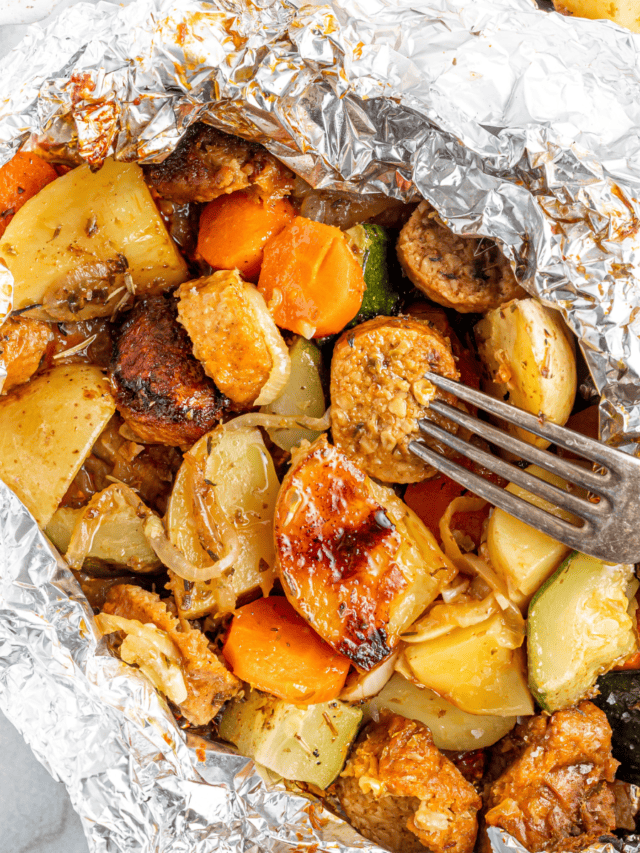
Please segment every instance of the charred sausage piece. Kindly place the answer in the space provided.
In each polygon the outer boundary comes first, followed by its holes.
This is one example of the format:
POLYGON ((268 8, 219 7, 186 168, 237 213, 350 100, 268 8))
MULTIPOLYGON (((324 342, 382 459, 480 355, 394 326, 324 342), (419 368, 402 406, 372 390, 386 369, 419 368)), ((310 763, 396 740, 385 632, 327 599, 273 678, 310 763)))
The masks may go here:
POLYGON ((251 188, 260 198, 279 198, 289 193, 293 186, 293 174, 259 144, 245 141, 201 123, 191 126, 174 152, 160 164, 144 166, 146 182, 162 197, 181 204, 189 202, 209 202, 223 194, 251 188))
MULTIPOLYGON (((378 317, 342 334, 334 350, 331 369, 331 427, 336 446, 359 465, 369 475, 385 482, 404 483, 417 482, 434 476, 434 469, 414 456, 408 449, 409 442, 419 436, 417 421, 422 418, 430 418, 451 432, 457 429, 455 425, 429 411, 429 400, 436 398, 456 405, 455 398, 438 390, 423 377, 428 369, 453 380, 459 377, 449 340, 429 323, 407 317, 378 317)), ((428 444, 447 456, 452 452, 434 439, 427 439, 428 444)))
MULTIPOLYGON (((611 757, 611 729, 604 713, 587 700, 575 708, 559 711, 548 717, 542 715, 530 718, 496 746, 494 763, 507 764, 506 768, 487 789, 485 825, 505 829, 532 853, 542 850, 581 850, 588 847, 591 840, 616 828, 613 782, 618 762, 611 757)), ((485 834, 481 847, 487 853, 492 849, 485 834)))
POLYGON ((444 307, 452 308, 461 313, 486 312, 513 298, 520 298, 526 295, 515 279, 509 263, 500 250, 491 240, 457 236, 436 221, 434 209, 425 201, 419 205, 401 231, 397 245, 398 257, 405 272, 414 285, 431 299, 444 307))
POLYGON ((0 330, 0 362, 5 366, 7 373, 4 385, 0 382, 3 394, 28 381, 38 369, 42 359, 53 337, 50 327, 46 323, 18 316, 8 318, 0 330))
POLYGON ((434 853, 472 853, 477 833, 477 814, 481 801, 472 784, 466 781, 455 765, 435 747, 429 730, 423 723, 383 712, 379 722, 370 725, 351 754, 344 771, 334 786, 341 804, 349 820, 361 834, 395 853, 419 853, 428 849, 434 853))
POLYGON ((191 342, 185 330, 176 320, 175 300, 157 296, 138 302, 123 324, 115 342, 110 372, 117 408, 131 430, 141 441, 187 448, 219 422, 224 409, 229 402, 205 374, 202 365, 193 357, 191 342))

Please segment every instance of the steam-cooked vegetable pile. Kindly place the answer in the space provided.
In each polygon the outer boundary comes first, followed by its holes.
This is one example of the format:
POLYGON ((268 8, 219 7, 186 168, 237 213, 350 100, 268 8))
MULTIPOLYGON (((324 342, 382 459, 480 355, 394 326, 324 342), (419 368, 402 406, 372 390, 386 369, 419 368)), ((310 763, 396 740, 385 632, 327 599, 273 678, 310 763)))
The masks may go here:
MULTIPOLYGON (((476 386, 560 424, 574 410, 577 381, 574 343, 559 316, 525 295, 499 248, 485 240, 454 237, 427 203, 405 206, 380 198, 353 199, 312 190, 260 147, 198 124, 165 163, 147 168, 107 161, 99 171, 48 164, 34 155, 20 155, 0 172, 7 214, 0 253, 15 278, 15 310, 0 330, 0 347, 7 374, 0 402, 0 475, 21 498, 75 571, 114 654, 142 671, 169 702, 182 723, 226 740, 267 768, 323 797, 370 839, 395 850, 467 853, 488 843, 483 825, 506 828, 531 851, 584 847, 593 838, 634 822, 633 790, 616 778, 608 715, 614 724, 614 754, 622 759, 636 748, 619 722, 638 694, 632 671, 601 676, 619 666, 640 667, 635 612, 637 583, 631 566, 612 566, 573 552, 480 500, 411 455, 407 447, 421 418, 438 418, 444 429, 458 429, 429 410, 434 397, 452 400, 424 378, 428 370, 476 386), (611 699, 594 703, 597 682, 611 699)), ((636 782, 637 760, 633 755, 619 778, 636 782)))

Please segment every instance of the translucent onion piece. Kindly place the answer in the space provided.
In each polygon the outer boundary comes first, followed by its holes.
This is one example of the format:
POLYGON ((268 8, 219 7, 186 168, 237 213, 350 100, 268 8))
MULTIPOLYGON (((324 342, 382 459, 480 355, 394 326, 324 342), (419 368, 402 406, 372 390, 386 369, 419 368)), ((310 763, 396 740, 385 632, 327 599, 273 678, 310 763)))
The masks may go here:
POLYGON ((313 418, 305 416, 285 416, 256 412, 252 412, 241 415, 224 424, 224 429, 228 430, 259 426, 267 428, 302 428, 322 432, 327 431, 330 427, 330 407, 321 418, 313 418))
POLYGON ((271 372, 254 403, 257 406, 271 403, 278 397, 285 387, 289 379, 291 364, 288 349, 268 309, 262 294, 252 285, 247 285, 242 291, 255 315, 256 324, 261 327, 266 345, 272 360, 271 372))
POLYGON ((392 676, 395 670, 396 661, 400 653, 398 648, 390 657, 370 672, 364 673, 353 671, 349 674, 345 685, 339 697, 341 701, 352 702, 361 701, 377 695, 383 688, 392 676))
POLYGON ((435 604, 424 617, 417 621, 401 638, 405 643, 414 644, 430 640, 447 633, 456 628, 467 627, 481 623, 500 610, 500 608, 493 593, 481 600, 466 598, 464 602, 453 604, 435 604))
POLYGON ((118 631, 122 631, 127 635, 120 648, 120 656, 124 662, 137 665, 156 687, 178 705, 187 698, 187 690, 181 668, 182 659, 177 647, 166 633, 151 623, 145 624, 135 620, 104 613, 95 616, 97 625, 103 635, 118 631))
POLYGON ((144 531, 149 543, 163 564, 177 575, 187 581, 204 581, 220 577, 224 571, 232 567, 239 554, 239 550, 237 540, 229 544, 229 549, 225 557, 208 566, 197 567, 188 560, 180 550, 173 545, 167 537, 161 520, 156 515, 146 519, 144 531))

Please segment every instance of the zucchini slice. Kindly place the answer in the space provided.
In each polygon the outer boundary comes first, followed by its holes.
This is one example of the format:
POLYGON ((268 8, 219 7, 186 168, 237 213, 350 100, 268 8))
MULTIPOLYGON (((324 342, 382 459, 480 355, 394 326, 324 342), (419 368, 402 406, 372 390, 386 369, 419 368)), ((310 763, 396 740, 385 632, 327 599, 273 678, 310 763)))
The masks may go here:
POLYGON ((598 676, 631 655, 637 647, 629 601, 637 588, 632 565, 612 565, 574 551, 535 595, 530 605, 527 624, 529 673, 529 686, 538 703, 546 710, 551 712, 574 705, 592 689, 598 676))
POLYGON ((362 718, 362 711, 337 700, 301 707, 252 689, 246 699, 233 700, 226 708, 220 721, 219 730, 220 737, 234 744, 240 752, 285 778, 309 783, 323 789, 330 785, 342 770, 351 743, 355 737, 362 718))
POLYGON ((596 684, 600 694, 590 700, 605 713, 612 729, 612 749, 613 757, 622 763, 616 772, 616 778, 640 786, 640 670, 610 672, 599 678, 596 684))
POLYGON ((366 287, 359 312, 348 327, 360 324, 379 315, 391 315, 395 313, 399 302, 399 296, 390 285, 387 261, 387 250, 389 242, 389 233, 379 225, 365 223, 354 226, 345 232, 351 249, 362 267, 366 287))

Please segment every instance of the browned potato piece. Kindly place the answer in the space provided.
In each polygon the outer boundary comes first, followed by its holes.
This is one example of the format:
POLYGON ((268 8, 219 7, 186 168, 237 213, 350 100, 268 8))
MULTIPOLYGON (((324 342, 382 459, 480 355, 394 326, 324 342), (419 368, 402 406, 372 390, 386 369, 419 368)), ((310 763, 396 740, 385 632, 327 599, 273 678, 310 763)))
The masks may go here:
POLYGON ((9 317, 0 330, 0 362, 4 364, 7 370, 7 375, 1 389, 4 395, 13 388, 28 381, 38 368, 49 343, 54 339, 50 328, 46 323, 20 317, 9 317))
POLYGON ((275 513, 275 529, 277 565, 285 593, 291 604, 334 649, 347 656, 363 671, 368 671, 390 655, 400 636, 437 596, 442 586, 455 576, 456 571, 439 548, 433 536, 413 512, 387 487, 373 482, 323 436, 294 456, 292 466, 281 487, 275 513))
POLYGON ((507 300, 526 295, 516 280, 509 264, 499 248, 490 240, 458 236, 437 222, 435 211, 425 200, 417 208, 401 231, 397 245, 398 257, 405 272, 415 286, 435 302, 448 308, 452 308, 461 313, 481 313, 497 307, 507 300))
MULTIPOLYGON (((428 406, 430 399, 440 399, 456 404, 453 397, 438 390, 423 377, 428 369, 453 380, 459 377, 449 340, 428 323, 408 317, 378 317, 342 334, 334 350, 331 371, 331 422, 333 438, 338 448, 357 463, 367 474, 385 482, 406 483, 417 482, 433 476, 434 469, 411 454, 407 446, 418 434, 417 420, 427 418, 451 431, 458 430, 452 423, 430 412, 428 406)), ((434 439, 426 439, 428 444, 446 455, 452 452, 434 439)))
POLYGON ((353 751, 341 776, 335 785, 341 804, 349 820, 364 836, 396 853, 419 853, 425 849, 437 853, 473 853, 478 827, 477 814, 482 802, 472 784, 465 779, 453 763, 435 747, 429 728, 420 722, 383 712, 379 721, 369 726, 353 751))
POLYGON ((241 687, 240 682, 225 667, 211 651, 205 635, 198 629, 180 630, 178 619, 169 612, 166 604, 157 594, 132 585, 119 585, 110 589, 103 608, 103 612, 129 619, 137 620, 143 624, 152 623, 167 634, 178 650, 182 658, 181 666, 187 689, 187 699, 180 704, 180 709, 188 721, 196 725, 203 725, 210 722, 224 703, 235 695, 241 687))

